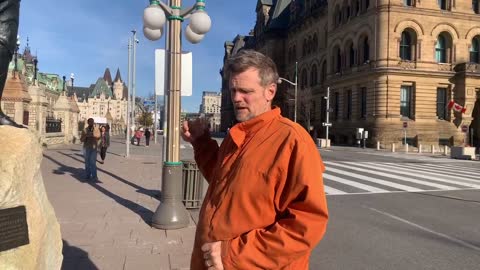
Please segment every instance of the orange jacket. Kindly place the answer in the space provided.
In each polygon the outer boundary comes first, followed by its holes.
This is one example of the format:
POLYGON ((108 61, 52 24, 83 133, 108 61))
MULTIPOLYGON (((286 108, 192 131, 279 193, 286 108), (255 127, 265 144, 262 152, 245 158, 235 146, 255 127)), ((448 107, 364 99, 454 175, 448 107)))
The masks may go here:
POLYGON ((222 259, 225 269, 308 269, 309 254, 325 233, 328 218, 328 214, 322 176, 324 166, 313 140, 303 128, 280 115, 280 109, 276 108, 251 120, 235 125, 219 148, 217 143, 206 135, 193 143, 196 161, 201 171, 210 184, 199 217, 191 263, 191 270, 205 270, 202 245, 209 242, 222 241, 222 259))

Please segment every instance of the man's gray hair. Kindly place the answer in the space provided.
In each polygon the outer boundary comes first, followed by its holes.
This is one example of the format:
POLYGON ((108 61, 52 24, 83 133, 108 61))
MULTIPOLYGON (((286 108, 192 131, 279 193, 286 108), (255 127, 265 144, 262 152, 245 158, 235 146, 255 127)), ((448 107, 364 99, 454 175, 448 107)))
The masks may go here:
POLYGON ((250 68, 254 68, 258 70, 260 80, 260 84, 265 87, 273 83, 277 84, 279 77, 276 66, 272 59, 259 52, 252 50, 242 50, 227 60, 225 69, 225 73, 228 79, 233 75, 238 74, 244 72, 250 68))

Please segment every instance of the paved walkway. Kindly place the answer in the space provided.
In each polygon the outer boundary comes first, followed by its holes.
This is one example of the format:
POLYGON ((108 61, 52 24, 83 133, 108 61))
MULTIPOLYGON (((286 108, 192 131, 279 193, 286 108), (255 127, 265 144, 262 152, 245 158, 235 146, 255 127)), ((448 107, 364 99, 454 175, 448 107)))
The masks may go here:
MULTIPOLYGON (((83 181, 84 164, 80 145, 67 145, 45 150, 41 169, 48 196, 55 210, 62 231, 64 260, 62 270, 89 270, 93 269, 112 270, 138 270, 189 269, 189 262, 194 240, 196 211, 191 211, 192 217, 189 227, 178 230, 158 230, 150 226, 151 218, 159 203, 157 198, 161 183, 161 146, 152 142, 150 147, 131 145, 131 158, 125 158, 125 139, 113 138, 107 156, 105 164, 98 164, 98 182, 83 181)), ((182 158, 191 157, 191 151, 182 150, 182 158)))

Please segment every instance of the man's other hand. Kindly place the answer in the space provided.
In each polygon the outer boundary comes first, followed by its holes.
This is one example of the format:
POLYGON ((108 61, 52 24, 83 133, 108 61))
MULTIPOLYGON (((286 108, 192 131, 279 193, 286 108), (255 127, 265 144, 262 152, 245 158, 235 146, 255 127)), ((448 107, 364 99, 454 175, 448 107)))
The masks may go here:
POLYGON ((208 270, 222 270, 224 269, 221 257, 221 241, 216 241, 218 242, 207 243, 202 246, 201 249, 203 251, 205 264, 208 268, 208 270))
POLYGON ((198 118, 198 119, 191 121, 184 121, 182 126, 181 135, 183 139, 184 140, 191 143, 206 133, 209 133, 208 125, 205 119, 203 118, 198 118))

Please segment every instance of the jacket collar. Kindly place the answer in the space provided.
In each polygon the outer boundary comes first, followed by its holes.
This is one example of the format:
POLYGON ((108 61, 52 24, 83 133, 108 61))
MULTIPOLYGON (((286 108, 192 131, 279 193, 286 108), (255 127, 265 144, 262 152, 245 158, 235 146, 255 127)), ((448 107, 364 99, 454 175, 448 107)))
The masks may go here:
POLYGON ((274 107, 273 109, 262 114, 254 118, 244 122, 236 124, 235 126, 230 129, 229 133, 234 143, 239 147, 244 143, 245 139, 251 137, 256 134, 259 130, 274 119, 279 117, 281 113, 280 108, 274 107))

